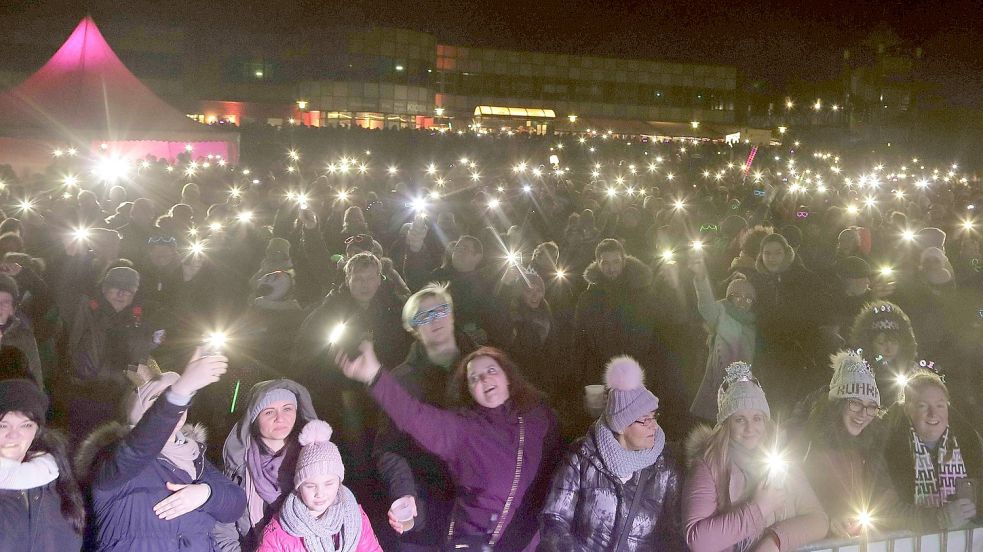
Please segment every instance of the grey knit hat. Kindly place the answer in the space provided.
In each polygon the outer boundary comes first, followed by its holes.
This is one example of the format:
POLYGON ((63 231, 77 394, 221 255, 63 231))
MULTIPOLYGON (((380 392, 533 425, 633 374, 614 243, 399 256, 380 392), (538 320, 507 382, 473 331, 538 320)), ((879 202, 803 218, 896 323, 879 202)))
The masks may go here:
POLYGON ((260 413, 265 409, 269 407, 272 403, 280 401, 286 401, 297 406, 297 396, 290 390, 281 388, 277 388, 270 391, 260 398, 249 412, 249 418, 250 422, 254 422, 260 413))
POLYGON ((628 356, 619 356, 611 359, 606 366, 605 381, 608 390, 608 394, 604 416, 605 424, 615 433, 623 433, 626 428, 640 418, 658 409, 660 400, 644 386, 644 373, 636 360, 628 356))
POLYGON ((135 293, 139 288, 140 276, 136 270, 128 267, 114 267, 107 272, 102 282, 102 290, 105 291, 113 288, 130 291, 135 293))
POLYGON ((752 374, 750 365, 744 362, 735 362, 727 366, 725 378, 718 391, 717 400, 718 409, 717 418, 717 424, 720 425, 738 410, 749 409, 760 410, 770 419, 770 409, 764 391, 759 383, 752 374))
POLYGON ((831 358, 831 364, 834 371, 831 381, 828 395, 829 399, 854 399, 862 401, 872 401, 880 406, 880 395, 873 372, 860 353, 850 350, 845 350, 834 354, 831 358))

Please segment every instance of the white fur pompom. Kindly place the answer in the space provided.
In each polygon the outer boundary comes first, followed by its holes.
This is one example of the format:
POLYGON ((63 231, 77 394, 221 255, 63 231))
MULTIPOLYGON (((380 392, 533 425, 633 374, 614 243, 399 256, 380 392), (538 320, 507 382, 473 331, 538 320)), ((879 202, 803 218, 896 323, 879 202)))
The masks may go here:
POLYGON ((629 356, 619 356, 611 359, 606 366, 605 378, 605 382, 608 388, 617 390, 626 391, 641 388, 644 384, 644 375, 642 369, 636 360, 629 356))
POLYGON ((332 428, 328 423, 320 420, 312 420, 307 423, 299 434, 298 440, 301 446, 306 446, 312 443, 329 442, 332 434, 332 428))

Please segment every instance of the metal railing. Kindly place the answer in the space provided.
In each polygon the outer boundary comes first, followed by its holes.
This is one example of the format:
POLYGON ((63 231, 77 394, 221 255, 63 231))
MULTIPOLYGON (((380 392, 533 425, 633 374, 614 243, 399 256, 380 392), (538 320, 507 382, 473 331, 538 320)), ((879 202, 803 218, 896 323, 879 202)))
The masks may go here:
POLYGON ((983 526, 975 526, 957 530, 919 535, 908 532, 897 532, 876 534, 860 539, 835 539, 825 540, 800 549, 799 552, 983 552, 983 526))

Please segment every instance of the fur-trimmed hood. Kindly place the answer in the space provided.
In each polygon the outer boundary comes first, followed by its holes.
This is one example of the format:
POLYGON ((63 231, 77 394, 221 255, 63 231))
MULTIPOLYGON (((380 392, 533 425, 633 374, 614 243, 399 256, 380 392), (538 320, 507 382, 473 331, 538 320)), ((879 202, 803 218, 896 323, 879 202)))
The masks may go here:
MULTIPOLYGON (((115 446, 127 436, 132 428, 119 422, 110 422, 95 429, 80 445, 75 457, 74 468, 80 480, 85 481, 90 478, 96 460, 108 449, 115 446)), ((207 440, 207 429, 201 424, 186 424, 182 427, 182 431, 187 438, 204 446, 207 440)))
MULTIPOLYGON (((885 331, 895 335, 898 339, 900 346, 898 357, 905 363, 915 361, 917 353, 917 343, 909 316, 897 305, 889 301, 879 300, 866 303, 855 318, 850 331, 850 345, 863 349, 865 358, 874 351, 872 343, 877 334, 885 331), (879 326, 892 329, 880 329, 874 326, 879 326)), ((874 358, 866 358, 870 362, 874 358)))
POLYGON ((707 449, 711 438, 713 434, 714 428, 706 424, 699 424, 690 432, 685 441, 684 447, 686 467, 688 470, 694 465, 696 461, 702 458, 707 449))
POLYGON ((616 285, 620 286, 623 282, 630 291, 651 286, 653 279, 653 271, 639 259, 627 254, 624 259, 625 264, 621 276, 614 282, 609 281, 602 273, 597 261, 592 262, 584 271, 583 277, 590 286, 609 287, 616 285))
POLYGON ((790 246, 782 234, 770 234, 761 241, 761 250, 758 254, 755 261, 755 268, 759 273, 766 274, 770 274, 770 271, 764 265, 761 252, 766 245, 773 242, 778 243, 783 247, 785 254, 782 264, 777 272, 779 274, 785 273, 794 264, 796 256, 794 249, 790 246))

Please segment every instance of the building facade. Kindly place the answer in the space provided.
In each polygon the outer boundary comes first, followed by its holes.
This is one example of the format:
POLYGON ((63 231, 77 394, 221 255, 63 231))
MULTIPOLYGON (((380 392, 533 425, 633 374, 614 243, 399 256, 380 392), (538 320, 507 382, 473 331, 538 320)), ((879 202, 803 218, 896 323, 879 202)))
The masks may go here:
MULTIPOLYGON (((699 123, 727 125, 735 123, 737 70, 733 67, 503 50, 442 44, 432 35, 401 28, 321 29, 285 35, 244 34, 226 29, 213 34, 181 29, 126 25, 97 21, 108 41, 129 69, 167 100, 202 122, 238 124, 254 123, 358 126, 368 128, 504 128, 539 133, 562 126, 618 127, 619 123, 699 123)), ((56 49, 63 37, 52 37, 49 22, 46 32, 22 26, 0 41, 0 73, 0 85, 9 85, 31 73, 56 49)))

